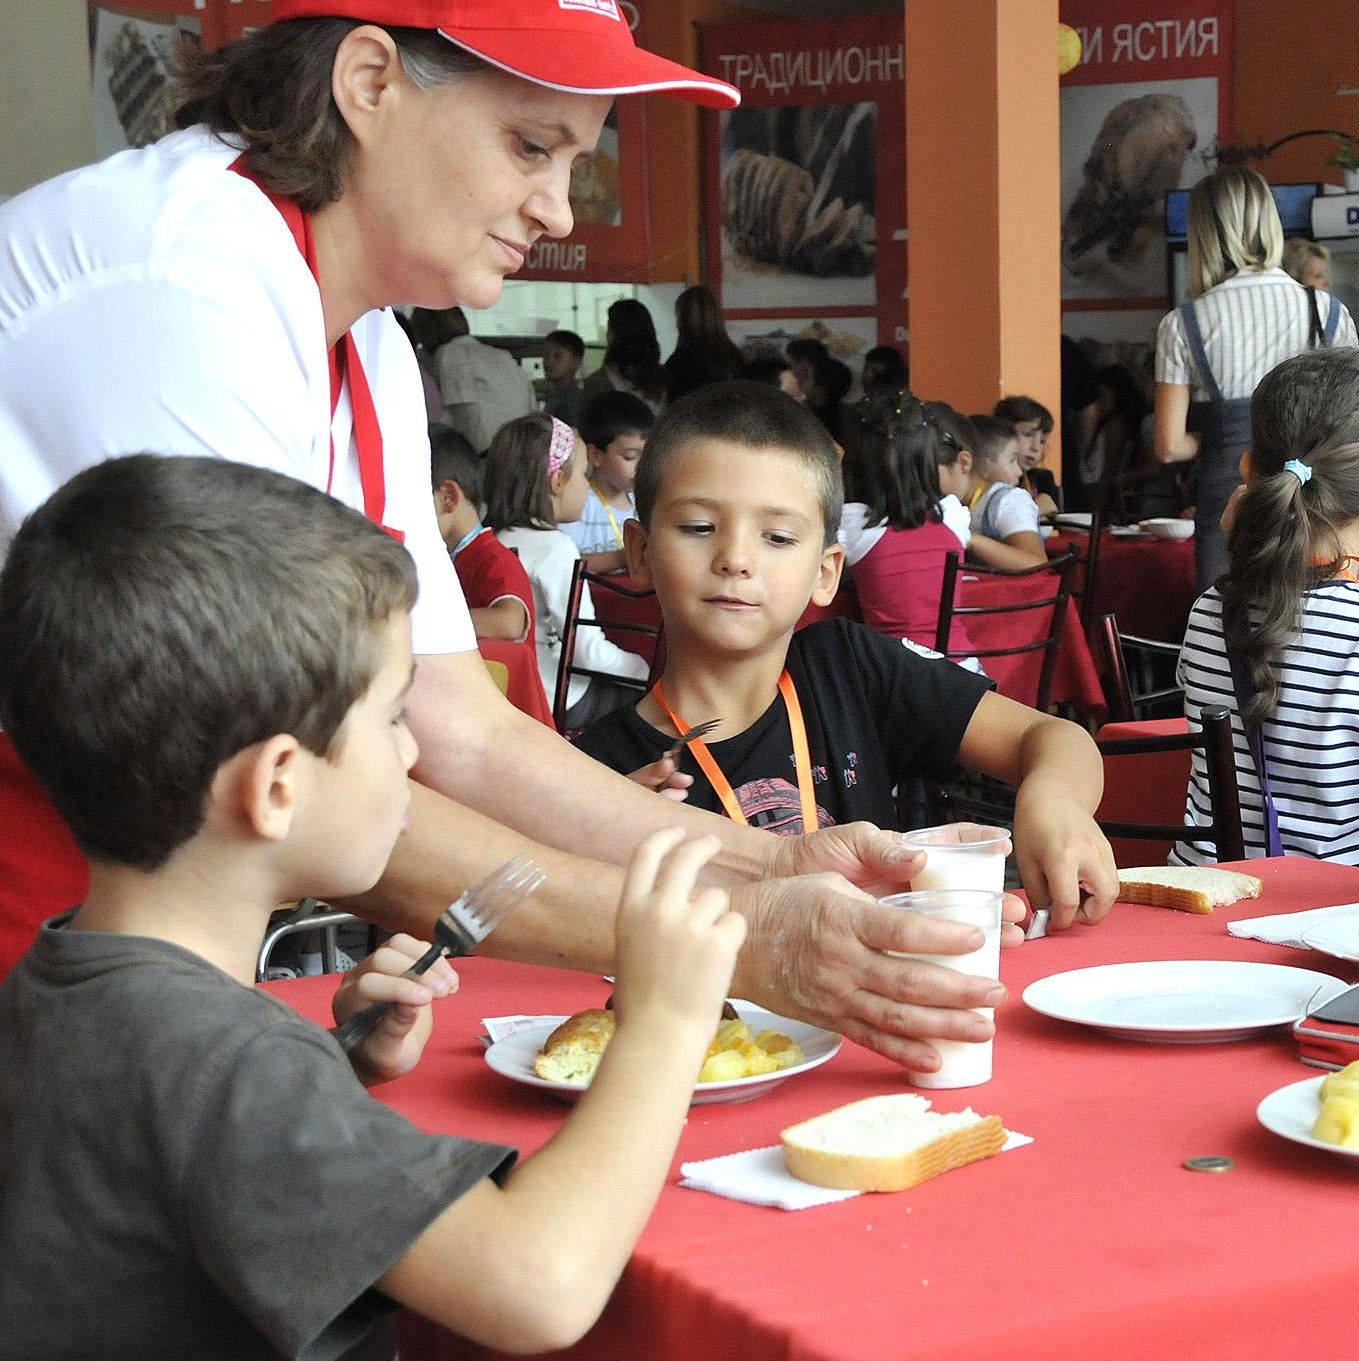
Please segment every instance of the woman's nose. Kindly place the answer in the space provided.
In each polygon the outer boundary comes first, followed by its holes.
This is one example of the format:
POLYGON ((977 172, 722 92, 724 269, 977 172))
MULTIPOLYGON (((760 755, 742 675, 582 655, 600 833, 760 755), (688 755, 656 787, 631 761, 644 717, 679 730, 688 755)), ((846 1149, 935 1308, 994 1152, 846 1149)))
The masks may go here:
POLYGON ((574 224, 574 216, 569 202, 570 174, 569 165, 555 167, 525 203, 525 213, 541 227, 542 233, 550 238, 563 238, 570 234, 574 224))

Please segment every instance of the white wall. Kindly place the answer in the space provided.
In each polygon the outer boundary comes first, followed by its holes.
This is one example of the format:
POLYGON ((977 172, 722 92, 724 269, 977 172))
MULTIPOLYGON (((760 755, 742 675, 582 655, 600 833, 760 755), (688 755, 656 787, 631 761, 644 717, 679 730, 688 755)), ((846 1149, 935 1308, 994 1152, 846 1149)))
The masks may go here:
POLYGON ((44 179, 94 159, 86 0, 0 0, 0 198, 12 195, 44 179))

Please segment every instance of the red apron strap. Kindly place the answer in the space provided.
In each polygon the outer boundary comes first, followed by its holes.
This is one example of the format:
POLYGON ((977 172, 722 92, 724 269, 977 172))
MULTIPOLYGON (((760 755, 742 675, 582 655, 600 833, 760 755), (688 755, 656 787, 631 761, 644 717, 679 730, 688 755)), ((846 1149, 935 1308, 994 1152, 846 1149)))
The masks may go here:
MULTIPOLYGON (((365 514, 400 541, 404 541, 404 534, 383 524, 385 509, 385 485, 383 437, 370 388, 352 332, 347 332, 329 352, 332 421, 344 386, 348 386, 365 514)), ((229 169, 255 184, 274 206, 289 229, 314 278, 319 279, 310 217, 293 200, 276 195, 269 191, 248 168, 243 154, 233 162, 229 169)), ((331 491, 334 479, 335 453, 332 437, 327 492, 331 491)))

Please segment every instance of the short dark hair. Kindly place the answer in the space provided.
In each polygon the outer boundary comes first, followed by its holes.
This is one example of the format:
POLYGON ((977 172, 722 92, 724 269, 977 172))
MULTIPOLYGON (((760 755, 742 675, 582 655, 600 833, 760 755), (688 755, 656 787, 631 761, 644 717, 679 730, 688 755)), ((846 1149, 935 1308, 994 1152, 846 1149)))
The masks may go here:
POLYGON ((23 522, 0 574, 0 722, 89 857, 153 871, 200 829, 207 792, 220 765, 250 745, 284 732, 318 755, 333 756, 345 717, 371 683, 382 662, 380 625, 413 605, 418 585, 411 556, 383 529, 314 488, 272 471, 219 459, 140 454, 102 462, 77 474, 23 522))
POLYGON ((484 460, 479 456, 469 440, 459 431, 446 426, 430 424, 429 429, 431 452, 431 481, 433 490, 437 491, 444 481, 451 481, 457 484, 467 499, 478 504, 483 500, 484 460))
POLYGON ((978 438, 972 450, 975 460, 983 466, 990 466, 1000 458, 1006 445, 1017 438, 1015 426, 1011 420, 992 415, 976 414, 969 418, 978 438))
POLYGON ((823 341, 810 337, 794 337, 785 344, 785 351, 790 360, 801 359, 813 364, 817 359, 828 355, 829 351, 823 341))
POLYGON ((635 394, 618 390, 598 394, 587 403, 581 415, 579 433, 586 444, 604 450, 618 437, 624 435, 647 436, 655 425, 656 417, 651 407, 635 394))
POLYGON ((1022 395, 1003 397, 996 404, 992 414, 996 417, 1002 418, 1016 425, 1021 422, 1037 421, 1043 434, 1050 434, 1054 428, 1054 419, 1048 408, 1033 398, 1022 395))
POLYGON ((781 374, 792 371, 791 363, 783 356, 777 352, 761 351, 745 362, 745 375, 746 379, 778 388, 781 374))
POLYGON ((585 343, 581 336, 571 330, 553 330, 544 337, 544 343, 553 343, 559 345, 568 350, 578 359, 583 359, 585 351, 585 343))
POLYGON ((667 409, 657 423, 638 463, 634 490, 638 519, 647 528, 669 464, 694 441, 721 440, 755 449, 773 449, 791 454, 804 466, 811 480, 823 520, 824 546, 834 543, 839 530, 843 506, 843 485, 836 446, 823 425, 805 407, 780 390, 761 383, 744 380, 707 385, 685 396, 667 409))
MULTIPOLYGON (((174 120, 180 128, 202 123, 218 136, 244 139, 248 167, 272 193, 295 200, 304 211, 313 212, 340 198, 354 145, 353 137, 332 97, 331 80, 336 55, 343 40, 365 21, 345 18, 304 18, 267 24, 237 41, 211 51, 183 44, 176 58, 179 101, 174 120)), ((492 69, 432 29, 387 27, 407 77, 422 90, 492 69)))

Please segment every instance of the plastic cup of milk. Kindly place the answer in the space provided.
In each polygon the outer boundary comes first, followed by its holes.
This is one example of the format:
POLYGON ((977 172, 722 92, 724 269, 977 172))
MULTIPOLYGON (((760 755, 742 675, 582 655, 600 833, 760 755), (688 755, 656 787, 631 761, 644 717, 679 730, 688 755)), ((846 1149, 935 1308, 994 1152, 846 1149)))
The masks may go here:
MULTIPOLYGON (((1002 891, 996 890, 954 889, 914 891, 880 899, 881 905, 978 928, 984 936, 981 948, 964 954, 937 955, 888 951, 898 957, 914 959, 997 981, 999 977, 1002 891)), ((909 1082, 923 1088, 949 1088, 975 1086, 988 1082, 992 1075, 992 1041, 959 1041, 928 1037, 941 1059, 941 1068, 935 1073, 908 1072, 909 1082)), ((978 1014, 991 1019, 993 1008, 974 1008, 978 1014)))
POLYGON ((1010 834, 1008 829, 963 822, 902 833, 903 842, 908 851, 926 853, 925 868, 912 876, 911 891, 955 889, 972 889, 1000 893, 1004 890, 1005 860, 1010 848, 1010 834))

